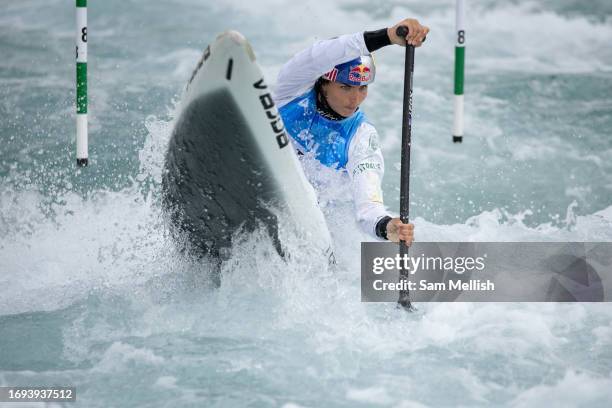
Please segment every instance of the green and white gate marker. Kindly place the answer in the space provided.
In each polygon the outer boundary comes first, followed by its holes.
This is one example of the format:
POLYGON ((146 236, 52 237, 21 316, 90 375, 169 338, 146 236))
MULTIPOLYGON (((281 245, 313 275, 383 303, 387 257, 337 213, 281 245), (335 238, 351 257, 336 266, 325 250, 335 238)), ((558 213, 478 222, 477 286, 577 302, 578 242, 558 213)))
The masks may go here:
POLYGON ((76 21, 77 25, 76 42, 76 106, 77 114, 76 125, 77 129, 76 142, 77 166, 87 166, 88 162, 88 130, 87 107, 87 0, 76 0, 76 21))
POLYGON ((458 143, 462 142, 464 127, 464 75, 465 53, 465 39, 464 16, 464 0, 456 0, 456 30, 457 38, 455 48, 455 60, 454 83, 454 110, 453 133, 453 142, 458 143))

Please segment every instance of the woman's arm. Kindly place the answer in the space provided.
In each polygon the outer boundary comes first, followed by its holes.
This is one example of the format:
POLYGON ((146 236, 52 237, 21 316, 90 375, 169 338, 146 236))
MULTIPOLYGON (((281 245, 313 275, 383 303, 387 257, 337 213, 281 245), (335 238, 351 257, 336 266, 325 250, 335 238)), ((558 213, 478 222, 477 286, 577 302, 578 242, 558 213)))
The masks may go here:
POLYGON ((363 32, 359 32, 317 42, 310 47, 300 52, 293 57, 281 68, 277 80, 275 96, 275 100, 279 108, 286 104, 312 87, 317 79, 337 65, 350 60, 369 53, 365 44, 363 32))
POLYGON ((422 25, 415 19, 405 19, 391 27, 374 31, 359 32, 317 42, 310 47, 298 53, 281 68, 277 80, 275 95, 276 106, 281 107, 313 86, 316 80, 335 66, 363 55, 368 55, 379 48, 392 44, 405 45, 406 41, 417 47, 421 45, 423 40, 429 31, 428 27, 422 25), (400 25, 408 27, 409 33, 404 40, 395 34, 396 28, 400 25))
POLYGON ((369 234, 381 239, 387 239, 394 242, 404 240, 409 246, 412 242, 414 235, 414 224, 402 224, 399 218, 392 218, 384 206, 382 188, 382 182, 384 174, 384 159, 379 145, 377 131, 370 123, 364 123, 360 127, 351 141, 349 148, 349 159, 346 168, 350 178, 356 217, 362 229, 369 234))
POLYGON ((349 150, 349 158, 346 167, 350 179, 356 218, 364 231, 371 235, 376 235, 376 223, 389 214, 383 203, 383 195, 381 186, 384 173, 384 162, 381 150, 378 145, 378 135, 375 128, 370 123, 363 123, 359 128, 350 143, 349 150))

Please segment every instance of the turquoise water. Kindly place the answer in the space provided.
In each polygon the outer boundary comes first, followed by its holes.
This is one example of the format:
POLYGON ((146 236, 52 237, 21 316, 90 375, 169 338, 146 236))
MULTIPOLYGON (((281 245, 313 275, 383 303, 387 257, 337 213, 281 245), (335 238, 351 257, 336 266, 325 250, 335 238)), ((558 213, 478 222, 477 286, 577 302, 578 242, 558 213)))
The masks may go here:
MULTIPOLYGON (((353 0, 296 3, 273 0, 255 2, 174 0, 161 3, 110 0, 89 3, 89 68, 90 167, 75 169, 74 4, 60 1, 26 1, 5 3, 0 18, 0 345, 0 385, 76 385, 78 406, 280 406, 289 407, 348 406, 610 406, 612 398, 612 308, 605 304, 421 304, 419 314, 405 315, 390 305, 361 304, 359 300, 359 241, 364 238, 353 224, 346 188, 331 174, 326 181, 332 188, 320 196, 335 240, 338 267, 332 271, 301 253, 287 265, 260 234, 243 238, 224 267, 222 288, 212 289, 206 273, 208 265, 179 257, 165 231, 159 202, 162 163, 177 100, 203 49, 219 31, 238 29, 250 40, 270 83, 286 59, 317 38, 382 27, 411 15, 433 28, 424 47, 416 51, 411 192, 411 212, 419 241, 612 241, 612 7, 608 1, 485 1, 467 5, 466 135, 462 144, 451 143, 454 7, 452 1, 374 3, 353 0)), ((379 131, 386 161, 384 200, 391 210, 398 210, 403 49, 387 47, 376 54, 378 77, 363 108, 379 131)))

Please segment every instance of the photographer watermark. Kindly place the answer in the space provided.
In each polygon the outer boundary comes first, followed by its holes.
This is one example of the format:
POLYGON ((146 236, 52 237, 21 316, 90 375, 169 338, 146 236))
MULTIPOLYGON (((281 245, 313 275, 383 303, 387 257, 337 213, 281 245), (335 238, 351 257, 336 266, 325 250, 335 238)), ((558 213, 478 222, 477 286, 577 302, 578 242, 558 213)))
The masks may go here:
POLYGON ((547 242, 515 243, 445 243, 414 243, 407 254, 400 255, 398 245, 390 243, 362 243, 361 260, 361 287, 362 301, 371 302, 397 301, 400 291, 409 291, 412 301, 519 301, 604 302, 612 299, 612 243, 553 243, 547 242))

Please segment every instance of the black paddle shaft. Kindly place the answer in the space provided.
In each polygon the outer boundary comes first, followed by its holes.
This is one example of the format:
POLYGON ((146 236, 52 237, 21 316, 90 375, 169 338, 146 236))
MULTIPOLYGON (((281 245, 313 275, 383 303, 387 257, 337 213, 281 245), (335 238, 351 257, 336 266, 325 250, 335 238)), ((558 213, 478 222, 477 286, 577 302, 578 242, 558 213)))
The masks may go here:
MULTIPOLYGON (((403 106, 402 135, 401 162, 400 210, 400 218, 403 223, 409 223, 409 186, 410 164, 411 131, 412 123, 412 101, 413 83, 414 61, 414 46, 406 44, 404 82, 403 106)), ((399 26, 396 31, 397 35, 403 38, 408 34, 408 28, 404 26, 399 26)))
MULTIPOLYGON (((403 105, 402 130, 401 165, 400 194, 400 218, 403 223, 409 223, 409 190, 410 168, 411 131, 412 121, 412 97, 414 62, 414 47, 406 42, 403 105)), ((401 306, 410 310, 412 309, 409 296, 409 290, 400 290, 398 302, 401 306)), ((408 35, 408 28, 404 26, 399 26, 396 30, 397 35, 404 38, 408 35)), ((400 241, 400 256, 403 257, 408 254, 408 247, 404 241, 400 241)), ((400 271, 400 280, 408 281, 408 272, 402 268, 400 271)))

